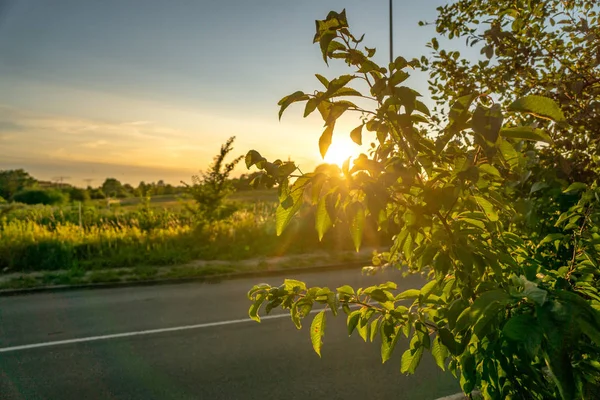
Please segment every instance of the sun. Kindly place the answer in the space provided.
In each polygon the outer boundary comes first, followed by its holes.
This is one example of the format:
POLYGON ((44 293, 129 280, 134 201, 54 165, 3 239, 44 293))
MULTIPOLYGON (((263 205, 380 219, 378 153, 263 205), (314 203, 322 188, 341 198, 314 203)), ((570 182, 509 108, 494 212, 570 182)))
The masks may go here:
POLYGON ((350 141, 336 140, 334 139, 328 150, 324 159, 324 162, 337 165, 341 167, 346 160, 350 157, 354 158, 358 155, 359 151, 359 146, 350 141))

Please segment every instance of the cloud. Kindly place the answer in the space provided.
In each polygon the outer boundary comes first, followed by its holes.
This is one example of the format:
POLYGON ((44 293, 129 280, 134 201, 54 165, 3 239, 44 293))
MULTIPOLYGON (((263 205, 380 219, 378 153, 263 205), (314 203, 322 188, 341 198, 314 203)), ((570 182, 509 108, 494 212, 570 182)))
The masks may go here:
POLYGON ((92 148, 96 148, 103 145, 107 144, 108 142, 104 140, 96 140, 98 141, 89 142, 81 144, 82 147, 92 148))
POLYGON ((203 168, 211 158, 212 151, 199 143, 200 138, 192 133, 168 127, 144 120, 122 121, 108 121, 50 115, 0 105, 0 138, 3 142, 0 152, 0 157, 12 156, 27 160, 57 160, 75 162, 91 162, 109 164, 122 163, 140 166, 170 168, 188 167, 203 168))

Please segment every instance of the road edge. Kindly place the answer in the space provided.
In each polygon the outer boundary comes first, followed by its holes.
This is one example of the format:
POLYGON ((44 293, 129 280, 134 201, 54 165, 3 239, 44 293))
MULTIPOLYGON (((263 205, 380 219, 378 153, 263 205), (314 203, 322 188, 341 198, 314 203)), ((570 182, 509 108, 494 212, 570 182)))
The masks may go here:
POLYGON ((58 285, 37 287, 18 289, 4 289, 0 290, 0 297, 4 297, 42 293, 49 293, 80 290, 105 289, 165 285, 169 284, 200 283, 216 283, 225 280, 230 280, 246 278, 274 276, 278 276, 293 273, 323 272, 350 269, 359 268, 365 266, 365 261, 361 262, 353 261, 353 262, 291 268, 281 268, 269 270, 255 271, 244 271, 210 275, 181 278, 173 278, 118 282, 95 283, 75 285, 58 285))

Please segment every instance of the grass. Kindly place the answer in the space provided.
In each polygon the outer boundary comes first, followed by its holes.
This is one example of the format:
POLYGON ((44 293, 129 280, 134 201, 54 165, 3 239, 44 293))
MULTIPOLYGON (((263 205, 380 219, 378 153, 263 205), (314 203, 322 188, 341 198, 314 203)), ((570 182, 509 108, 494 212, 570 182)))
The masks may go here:
MULTIPOLYGON (((160 198, 152 208, 146 203, 117 206, 110 209, 85 204, 80 220, 78 207, 18 207, 0 216, 0 281, 8 287, 22 287, 136 280, 147 280, 177 276, 185 277, 235 271, 223 265, 254 258, 252 270, 270 269, 272 262, 260 261, 280 256, 325 251, 332 255, 351 249, 348 227, 341 224, 327 234, 322 243, 316 239, 313 211, 305 210, 288 228, 281 237, 275 235, 275 202, 268 199, 274 196, 273 191, 259 191, 239 194, 229 199, 237 211, 223 221, 202 221, 185 207, 168 207, 172 199, 160 198), (168 274, 157 267, 187 264, 193 265, 188 270, 171 269, 168 274), (211 262, 209 267, 191 264, 195 259, 211 262)), ((379 246, 381 236, 372 229, 366 229, 366 245, 379 246)))

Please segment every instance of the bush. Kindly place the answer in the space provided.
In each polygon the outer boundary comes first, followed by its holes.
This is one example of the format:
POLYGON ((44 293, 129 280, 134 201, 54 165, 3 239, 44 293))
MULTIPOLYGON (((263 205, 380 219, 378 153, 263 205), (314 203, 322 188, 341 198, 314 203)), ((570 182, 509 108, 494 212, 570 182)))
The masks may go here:
POLYGON ((69 194, 71 201, 85 202, 90 200, 90 194, 88 190, 74 187, 70 189, 69 194))
POLYGON ((28 189, 17 193, 13 196, 13 200, 20 203, 32 205, 42 204, 43 205, 59 205, 64 203, 68 200, 68 196, 61 192, 56 190, 34 189, 28 189))

